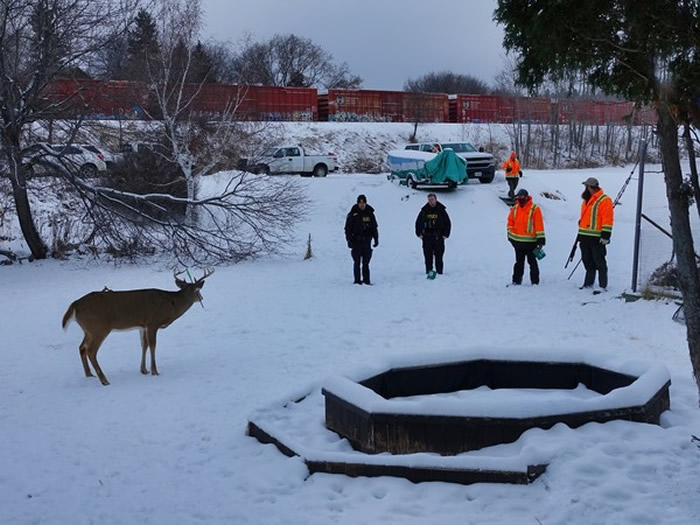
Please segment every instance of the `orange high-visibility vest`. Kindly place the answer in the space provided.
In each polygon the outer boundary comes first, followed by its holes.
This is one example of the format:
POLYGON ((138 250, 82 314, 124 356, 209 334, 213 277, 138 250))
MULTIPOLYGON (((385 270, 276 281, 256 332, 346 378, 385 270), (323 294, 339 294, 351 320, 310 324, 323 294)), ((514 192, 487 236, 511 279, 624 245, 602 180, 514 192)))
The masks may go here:
POLYGON ((507 225, 508 239, 513 241, 524 242, 534 242, 545 238, 544 226, 542 213, 540 207, 533 203, 532 197, 528 197, 528 202, 522 207, 517 203, 512 207, 508 215, 507 225))
POLYGON ((588 199, 581 204, 581 217, 580 215, 578 234, 584 236, 610 238, 613 226, 613 203, 611 198, 603 193, 601 188, 588 199))
POLYGON ((505 170, 505 174, 506 178, 515 178, 519 177, 520 168, 521 169, 519 160, 517 158, 513 160, 509 158, 503 163, 503 169, 505 170), (511 169, 510 173, 508 170, 509 166, 511 169))

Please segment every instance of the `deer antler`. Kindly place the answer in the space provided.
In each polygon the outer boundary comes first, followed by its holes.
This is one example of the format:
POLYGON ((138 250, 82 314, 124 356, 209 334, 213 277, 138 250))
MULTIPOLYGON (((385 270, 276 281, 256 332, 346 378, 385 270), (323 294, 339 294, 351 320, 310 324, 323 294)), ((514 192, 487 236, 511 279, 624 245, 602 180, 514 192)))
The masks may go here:
POLYGON ((213 268, 206 268, 205 267, 203 276, 196 281, 196 282, 200 282, 203 281, 210 276, 215 272, 215 269, 213 268))
POLYGON ((187 270, 186 269, 178 271, 176 267, 173 271, 173 276, 177 284, 177 282, 183 283, 186 282, 179 278, 179 275, 181 275, 187 272, 187 270))

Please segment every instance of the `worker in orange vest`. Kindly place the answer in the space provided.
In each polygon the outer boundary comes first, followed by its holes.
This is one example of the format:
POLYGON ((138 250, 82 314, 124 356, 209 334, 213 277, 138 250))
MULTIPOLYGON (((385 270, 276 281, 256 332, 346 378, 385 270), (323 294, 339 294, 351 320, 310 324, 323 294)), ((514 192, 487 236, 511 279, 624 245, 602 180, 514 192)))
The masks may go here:
POLYGON ((522 284, 525 262, 526 258, 530 269, 530 280, 533 285, 538 285, 540 280, 539 269, 535 250, 541 250, 545 243, 545 235, 543 217, 540 207, 533 202, 532 198, 525 189, 520 189, 515 196, 516 203, 510 209, 507 221, 507 230, 508 238, 514 248, 516 259, 513 269, 512 284, 517 285, 522 284))
POLYGON ((592 288, 597 271, 600 291, 606 291, 608 283, 608 269, 606 259, 606 247, 610 242, 613 225, 613 203, 611 198, 603 192, 599 185, 599 181, 595 177, 590 177, 583 183, 585 188, 582 194, 583 201, 581 207, 581 213, 578 225, 578 238, 582 261, 586 270, 584 282, 580 289, 592 288))
POLYGON ((515 189, 516 189, 519 181, 519 177, 522 177, 520 162, 517 158, 516 153, 512 152, 509 158, 504 162, 503 167, 505 171, 506 180, 509 186, 508 198, 513 199, 514 197, 515 189))

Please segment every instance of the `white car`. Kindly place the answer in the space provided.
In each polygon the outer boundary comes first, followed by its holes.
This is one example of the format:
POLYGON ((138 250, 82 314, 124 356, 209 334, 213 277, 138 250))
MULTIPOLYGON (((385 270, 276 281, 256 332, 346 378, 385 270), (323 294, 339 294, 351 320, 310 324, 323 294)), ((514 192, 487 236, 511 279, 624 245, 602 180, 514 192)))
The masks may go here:
POLYGON ((71 144, 66 145, 60 144, 37 143, 23 150, 24 163, 28 170, 30 176, 38 172, 47 173, 51 171, 50 166, 41 162, 42 160, 50 162, 55 158, 54 162, 62 160, 67 168, 72 168, 77 169, 80 175, 87 178, 96 176, 101 172, 105 172, 107 168, 104 158, 101 154, 90 151, 79 145, 71 144))

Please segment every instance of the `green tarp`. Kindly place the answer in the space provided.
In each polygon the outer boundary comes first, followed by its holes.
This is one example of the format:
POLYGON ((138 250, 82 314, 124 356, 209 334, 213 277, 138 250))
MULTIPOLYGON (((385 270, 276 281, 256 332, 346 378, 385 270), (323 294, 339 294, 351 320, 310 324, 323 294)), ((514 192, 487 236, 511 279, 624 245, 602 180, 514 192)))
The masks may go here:
POLYGON ((418 175, 430 179, 431 183, 438 184, 453 181, 458 184, 462 182, 467 178, 466 169, 466 160, 455 154, 452 149, 447 149, 438 154, 431 160, 426 162, 418 175))

